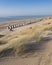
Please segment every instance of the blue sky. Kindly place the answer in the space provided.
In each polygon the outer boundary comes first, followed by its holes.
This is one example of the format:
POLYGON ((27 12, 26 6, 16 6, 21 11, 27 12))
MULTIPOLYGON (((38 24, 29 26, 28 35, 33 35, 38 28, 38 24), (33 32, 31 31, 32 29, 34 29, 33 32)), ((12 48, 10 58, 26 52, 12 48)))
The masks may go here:
POLYGON ((52 0, 0 0, 0 17, 5 16, 15 16, 28 15, 52 15, 52 0))

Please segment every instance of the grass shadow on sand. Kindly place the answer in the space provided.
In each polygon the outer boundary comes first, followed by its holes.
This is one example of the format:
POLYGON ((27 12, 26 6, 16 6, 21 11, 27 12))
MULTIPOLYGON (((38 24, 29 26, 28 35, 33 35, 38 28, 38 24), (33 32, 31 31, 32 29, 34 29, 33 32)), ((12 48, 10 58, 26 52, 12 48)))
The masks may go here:
MULTIPOLYGON (((18 56, 22 56, 26 54, 28 55, 29 52, 31 55, 34 53, 43 51, 46 47, 47 42, 51 40, 52 40, 52 38, 46 37, 48 38, 45 38, 42 40, 38 42, 30 42, 26 44, 21 45, 18 49, 19 49, 19 52, 17 54, 18 56)), ((9 48, 11 49, 6 49, 1 52, 0 53, 0 58, 5 57, 14 56, 15 54, 15 52, 13 48, 9 48)))
POLYGON ((5 57, 13 56, 14 55, 14 51, 11 47, 10 49, 2 50, 4 51, 0 52, 0 58, 5 57))
POLYGON ((0 35, 0 38, 4 37, 4 35, 0 35))
POLYGON ((38 42, 32 42, 25 44, 24 44, 19 47, 20 51, 17 53, 21 56, 25 54, 29 55, 28 54, 28 53, 31 54, 38 52, 39 52, 43 51, 46 47, 47 42, 52 40, 52 38, 47 37, 42 40, 38 42))

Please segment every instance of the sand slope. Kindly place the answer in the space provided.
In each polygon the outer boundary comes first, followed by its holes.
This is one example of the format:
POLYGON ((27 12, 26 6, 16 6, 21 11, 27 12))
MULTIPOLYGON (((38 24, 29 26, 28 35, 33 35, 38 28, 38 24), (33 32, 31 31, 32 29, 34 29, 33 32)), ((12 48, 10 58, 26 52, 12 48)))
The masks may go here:
POLYGON ((28 25, 22 27, 16 28, 12 31, 10 31, 7 29, 2 30, 0 33, 1 35, 5 35, 3 36, 1 36, 0 41, 0 54, 2 52, 4 56, 4 58, 3 56, 0 60, 0 65, 52 65, 52 18, 48 18, 50 17, 46 18, 39 22, 28 25), (11 48, 17 50, 13 53, 15 53, 14 56, 11 54, 13 56, 10 56, 10 53, 9 56, 6 55, 9 55, 5 53, 7 53, 7 51, 4 52, 4 50, 11 49, 11 48), (5 41, 6 44, 4 44, 5 41))

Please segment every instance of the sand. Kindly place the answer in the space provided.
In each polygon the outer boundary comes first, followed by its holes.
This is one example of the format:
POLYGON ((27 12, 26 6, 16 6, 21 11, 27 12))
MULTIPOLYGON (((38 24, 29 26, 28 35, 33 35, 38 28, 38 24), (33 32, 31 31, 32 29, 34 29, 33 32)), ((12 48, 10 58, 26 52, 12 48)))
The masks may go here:
MULTIPOLYGON (((0 65, 52 65, 52 31, 48 31, 51 29, 47 29, 49 30, 46 30, 43 34, 45 35, 42 36, 46 37, 44 39, 40 41, 35 44, 30 42, 30 43, 29 47, 30 45, 32 49, 30 53, 25 54, 20 57, 16 56, 18 57, 9 56, 5 57, 7 56, 0 58, 0 65), (51 35, 47 35, 48 32, 49 34, 51 35), (45 32, 46 32, 46 34, 44 34, 45 32), (50 32, 51 33, 49 33, 49 32, 50 32), (33 52, 33 50, 34 50, 34 51, 33 52)), ((30 20, 31 20, 32 23, 33 21, 37 23, 35 23, 31 24, 20 27, 13 29, 13 31, 9 31, 7 28, 7 27, 10 23, 11 25, 16 24, 20 24, 19 21, 15 22, 9 22, 1 23, 0 26, 0 38, 4 37, 6 35, 13 35, 17 33, 20 33, 22 31, 28 30, 28 28, 36 26, 37 28, 40 24, 40 29, 43 22, 43 25, 47 26, 47 24, 48 22, 48 26, 49 24, 52 20, 52 18, 48 17, 46 18, 44 18, 40 21, 38 21, 39 20, 41 19, 37 19, 37 20, 36 22, 36 19, 30 19, 23 20, 23 24, 25 20, 27 22, 30 20), (46 21, 47 23, 45 23, 46 21), (2 27, 2 28, 1 29, 1 27, 2 27)), ((52 24, 52 22, 50 26, 47 27, 50 27, 52 24)), ((41 27, 43 28, 43 26, 41 27)), ((27 48, 28 48, 28 47, 27 46, 27 48)))

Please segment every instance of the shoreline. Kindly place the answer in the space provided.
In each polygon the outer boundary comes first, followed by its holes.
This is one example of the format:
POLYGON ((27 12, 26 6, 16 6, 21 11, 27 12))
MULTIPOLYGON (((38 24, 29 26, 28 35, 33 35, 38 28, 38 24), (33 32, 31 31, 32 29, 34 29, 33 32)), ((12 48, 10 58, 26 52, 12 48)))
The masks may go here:
MULTIPOLYGON (((43 17, 39 18, 32 18, 20 20, 16 20, 3 22, 0 22, 0 31, 7 29, 8 26, 11 25, 9 26, 16 25, 22 25, 21 24, 25 26, 26 24, 31 23, 36 23, 45 19, 45 20, 51 18, 52 18, 51 16, 49 17, 45 17, 41 18, 43 17)), ((21 26, 21 27, 22 27, 23 26, 21 26)))
POLYGON ((33 19, 36 18, 34 19, 39 18, 43 18, 48 17, 52 17, 52 15, 44 15, 46 16, 42 15, 43 16, 39 15, 41 16, 37 15, 39 16, 14 16, 4 17, 0 17, 1 19, 0 23, 1 22, 7 22, 20 20, 32 19, 33 19), (4 19, 4 21, 1 20, 4 19), (19 18, 18 19, 18 17, 19 17, 19 18), (20 19, 20 17, 21 17, 21 18, 20 19), (24 18, 23 19, 23 17, 24 17, 24 18), (6 20, 5 21, 5 19, 6 19, 6 20), (8 20, 7 21, 7 19, 8 19, 8 20))

